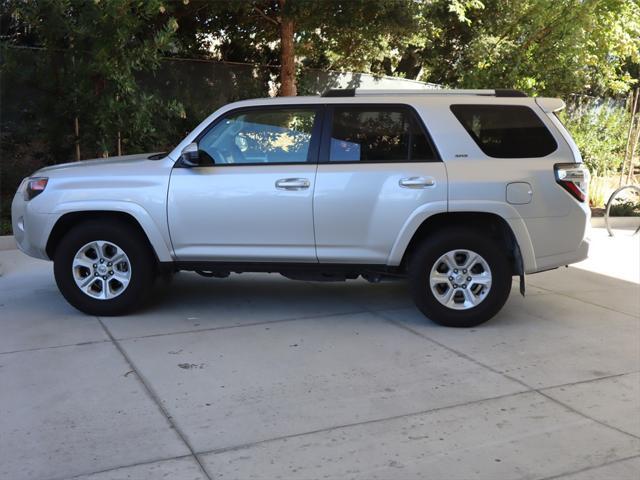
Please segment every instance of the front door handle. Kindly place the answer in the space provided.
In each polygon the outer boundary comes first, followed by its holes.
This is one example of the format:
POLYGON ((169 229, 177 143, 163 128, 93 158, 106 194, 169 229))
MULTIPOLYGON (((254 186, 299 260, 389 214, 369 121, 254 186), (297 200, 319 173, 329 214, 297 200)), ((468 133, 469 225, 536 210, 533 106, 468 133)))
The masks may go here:
POLYGON ((399 183, 400 186, 406 188, 412 188, 417 189, 433 187, 436 183, 434 177, 408 177, 400 180, 399 183))
POLYGON ((280 179, 275 182, 276 189, 287 190, 300 190, 309 188, 310 184, 310 180, 303 178, 283 178, 285 179, 280 179))

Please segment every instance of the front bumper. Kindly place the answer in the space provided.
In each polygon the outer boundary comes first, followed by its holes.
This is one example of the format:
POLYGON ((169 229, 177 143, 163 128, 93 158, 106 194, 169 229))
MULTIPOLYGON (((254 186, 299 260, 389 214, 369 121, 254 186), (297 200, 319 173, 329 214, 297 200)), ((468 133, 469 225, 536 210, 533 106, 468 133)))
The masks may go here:
POLYGON ((12 227, 15 240, 18 247, 23 253, 36 258, 49 260, 46 251, 46 243, 53 224, 54 215, 50 214, 35 212, 31 206, 31 202, 25 202, 23 192, 20 188, 14 197, 11 209, 12 227))

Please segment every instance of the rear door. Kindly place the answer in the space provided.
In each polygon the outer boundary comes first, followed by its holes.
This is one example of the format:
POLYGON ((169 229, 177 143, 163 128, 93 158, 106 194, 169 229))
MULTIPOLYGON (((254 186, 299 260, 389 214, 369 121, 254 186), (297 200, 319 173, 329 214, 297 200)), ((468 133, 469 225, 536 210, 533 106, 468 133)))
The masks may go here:
POLYGON ((445 165, 440 161, 422 122, 412 108, 406 105, 373 104, 327 105, 317 172, 313 207, 317 257, 321 263, 345 263, 386 264, 393 246, 403 226, 415 210, 429 202, 440 202, 446 207, 447 195, 447 179, 445 165))

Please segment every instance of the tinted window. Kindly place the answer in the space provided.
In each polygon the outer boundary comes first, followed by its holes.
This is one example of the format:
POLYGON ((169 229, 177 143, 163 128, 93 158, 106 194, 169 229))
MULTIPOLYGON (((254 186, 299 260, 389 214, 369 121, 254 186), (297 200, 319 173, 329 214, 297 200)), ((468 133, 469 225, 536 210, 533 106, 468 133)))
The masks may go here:
POLYGON ((557 143, 541 120, 530 108, 522 106, 476 105, 452 105, 451 110, 484 153, 492 157, 511 158, 541 157, 549 154, 557 149, 557 143))
POLYGON ((307 161, 316 111, 312 109, 297 108, 277 109, 268 108, 237 112, 229 115, 220 121, 200 139, 198 143, 202 164, 244 164, 267 163, 299 163, 307 161))
POLYGON ((329 160, 333 162, 352 162, 356 161, 383 162, 427 161, 434 160, 435 156, 425 135, 408 110, 389 107, 334 107, 329 160))

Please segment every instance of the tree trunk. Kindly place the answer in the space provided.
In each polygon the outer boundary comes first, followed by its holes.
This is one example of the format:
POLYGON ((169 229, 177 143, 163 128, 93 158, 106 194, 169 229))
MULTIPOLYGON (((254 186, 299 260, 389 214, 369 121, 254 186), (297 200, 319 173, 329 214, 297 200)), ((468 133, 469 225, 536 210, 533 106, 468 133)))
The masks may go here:
MULTIPOLYGON (((637 122, 636 127, 635 137, 631 145, 630 149, 629 170, 627 175, 627 179, 626 183, 629 184, 636 183, 631 181, 634 180, 635 162, 635 155, 636 149, 640 141, 640 122, 637 122)), ((640 95, 640 90, 637 94, 640 95)))
MULTIPOLYGON (((280 77, 281 84, 279 96, 297 96, 295 64, 294 35, 295 25, 293 19, 285 15, 281 15, 280 24, 280 35, 281 39, 280 52, 280 64, 281 62, 280 77)), ((287 0, 279 0, 280 11, 283 12, 287 0)))
POLYGON ((404 78, 417 80, 421 74, 423 69, 423 62, 419 54, 418 48, 412 45, 409 45, 403 54, 395 70, 395 74, 403 74, 404 78))
MULTIPOLYGON (((632 172, 633 168, 633 148, 629 156, 629 148, 632 140, 637 110, 638 99, 640 96, 640 89, 631 90, 631 94, 629 99, 629 103, 631 110, 631 117, 629 125, 624 157, 621 170, 619 182, 619 187, 621 187, 623 183, 627 161, 630 156, 629 163, 631 164, 629 172, 632 172)), ((627 183, 630 179, 628 176, 627 183)))
POLYGON ((76 115, 74 119, 74 123, 75 143, 76 161, 80 161, 81 159, 80 143, 79 122, 78 116, 76 115))

